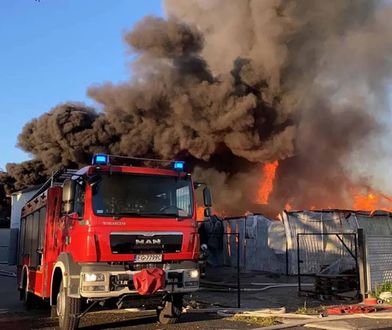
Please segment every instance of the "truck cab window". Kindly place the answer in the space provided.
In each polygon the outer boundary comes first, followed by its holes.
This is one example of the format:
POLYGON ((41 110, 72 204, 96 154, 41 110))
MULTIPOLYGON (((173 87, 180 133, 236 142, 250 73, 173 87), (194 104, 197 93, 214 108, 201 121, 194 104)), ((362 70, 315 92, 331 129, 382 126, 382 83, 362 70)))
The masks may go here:
POLYGON ((118 215, 140 217, 182 217, 184 218, 192 216, 192 182, 186 178, 179 178, 175 176, 160 176, 129 174, 115 174, 109 175, 103 175, 102 181, 94 186, 93 195, 93 203, 94 213, 97 215, 113 216, 118 215))

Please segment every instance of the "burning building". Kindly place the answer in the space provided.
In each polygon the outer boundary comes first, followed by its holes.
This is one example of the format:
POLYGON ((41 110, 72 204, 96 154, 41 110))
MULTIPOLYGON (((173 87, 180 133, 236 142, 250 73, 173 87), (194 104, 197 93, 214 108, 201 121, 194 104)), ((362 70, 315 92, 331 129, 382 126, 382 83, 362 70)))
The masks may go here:
POLYGON ((303 0, 210 0, 165 1, 166 18, 146 17, 124 36, 125 44, 136 57, 132 64, 132 76, 129 81, 119 84, 94 84, 87 93, 100 107, 100 111, 74 101, 55 106, 48 112, 26 124, 18 139, 18 146, 31 155, 32 159, 24 163, 7 165, 8 176, 0 177, 1 182, 11 191, 42 182, 55 169, 62 165, 74 167, 88 163, 91 154, 97 152, 159 158, 178 158, 186 160, 195 177, 212 185, 217 213, 225 214, 242 214, 247 211, 262 212, 273 218, 283 209, 361 208, 369 210, 375 208, 389 209, 392 185, 389 180, 392 151, 388 143, 390 136, 389 80, 392 73, 392 23, 390 19, 392 7, 389 3, 364 0, 339 0, 325 1, 303 0))

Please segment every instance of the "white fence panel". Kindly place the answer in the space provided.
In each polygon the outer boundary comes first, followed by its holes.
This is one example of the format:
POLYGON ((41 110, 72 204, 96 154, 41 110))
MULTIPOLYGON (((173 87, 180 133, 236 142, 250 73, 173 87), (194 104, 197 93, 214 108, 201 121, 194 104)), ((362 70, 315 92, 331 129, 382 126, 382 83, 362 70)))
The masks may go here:
POLYGON ((366 236, 367 256, 367 266, 368 286, 372 291, 376 289, 377 286, 385 282, 392 282, 392 235, 386 236, 366 236))

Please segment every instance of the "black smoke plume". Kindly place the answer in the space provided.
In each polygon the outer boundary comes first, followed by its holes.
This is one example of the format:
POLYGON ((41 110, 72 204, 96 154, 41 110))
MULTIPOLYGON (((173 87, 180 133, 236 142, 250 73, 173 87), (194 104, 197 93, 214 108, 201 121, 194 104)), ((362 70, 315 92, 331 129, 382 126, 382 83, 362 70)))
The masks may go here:
POLYGON ((132 63, 132 78, 128 82, 115 85, 109 83, 90 87, 87 94, 102 106, 102 111, 98 111, 77 103, 61 104, 26 125, 19 137, 19 147, 31 154, 34 160, 18 165, 12 164, 6 168, 16 189, 39 182, 61 164, 76 167, 88 163, 93 152, 109 152, 113 154, 166 158, 181 158, 187 160, 196 178, 212 184, 217 209, 230 213, 256 210, 258 185, 262 179, 262 164, 275 160, 280 160, 274 191, 271 196, 269 212, 274 213, 289 201, 296 208, 337 206, 350 208, 352 201, 351 189, 358 185, 374 186, 387 193, 392 192, 391 184, 377 184, 383 181, 385 171, 373 171, 375 163, 380 169, 392 156, 390 146, 380 143, 388 137, 385 123, 389 113, 387 83, 391 76, 392 36, 391 6, 386 3, 366 0, 265 0, 194 0, 182 1, 166 0, 167 18, 146 17, 124 36, 130 51, 139 55, 132 63), (374 145, 380 146, 376 153, 374 145))

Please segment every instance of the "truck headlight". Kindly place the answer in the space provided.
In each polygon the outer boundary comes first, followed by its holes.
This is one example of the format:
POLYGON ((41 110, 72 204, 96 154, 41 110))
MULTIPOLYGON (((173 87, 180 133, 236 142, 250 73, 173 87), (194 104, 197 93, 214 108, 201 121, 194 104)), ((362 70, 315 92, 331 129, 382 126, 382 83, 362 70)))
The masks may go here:
POLYGON ((87 282, 100 282, 105 281, 105 277, 104 274, 100 273, 85 273, 84 276, 84 281, 87 282))
POLYGON ((199 270, 195 269, 193 271, 192 269, 189 273, 189 277, 193 279, 199 278, 199 270))

